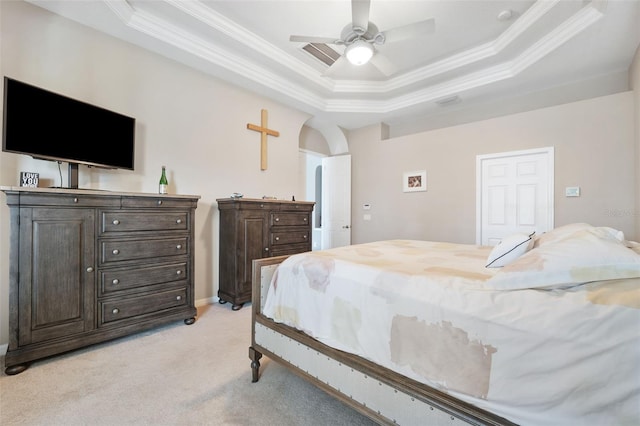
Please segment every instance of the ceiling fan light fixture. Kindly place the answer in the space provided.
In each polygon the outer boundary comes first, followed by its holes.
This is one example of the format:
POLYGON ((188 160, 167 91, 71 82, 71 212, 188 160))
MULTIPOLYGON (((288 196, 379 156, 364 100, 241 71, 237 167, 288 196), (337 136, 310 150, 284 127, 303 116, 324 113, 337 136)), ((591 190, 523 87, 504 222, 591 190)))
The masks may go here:
POLYGON ((366 64, 370 60, 374 53, 374 49, 371 44, 363 40, 357 40, 347 47, 345 51, 345 55, 349 62, 354 65, 358 66, 366 64))

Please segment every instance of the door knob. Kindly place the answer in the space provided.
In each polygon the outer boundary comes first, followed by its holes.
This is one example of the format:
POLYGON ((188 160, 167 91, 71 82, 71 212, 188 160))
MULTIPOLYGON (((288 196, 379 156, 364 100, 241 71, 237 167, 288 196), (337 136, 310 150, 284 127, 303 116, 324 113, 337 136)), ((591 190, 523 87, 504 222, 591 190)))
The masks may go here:
POLYGON ((341 227, 344 229, 348 229, 351 227, 348 225, 346 225, 341 227))

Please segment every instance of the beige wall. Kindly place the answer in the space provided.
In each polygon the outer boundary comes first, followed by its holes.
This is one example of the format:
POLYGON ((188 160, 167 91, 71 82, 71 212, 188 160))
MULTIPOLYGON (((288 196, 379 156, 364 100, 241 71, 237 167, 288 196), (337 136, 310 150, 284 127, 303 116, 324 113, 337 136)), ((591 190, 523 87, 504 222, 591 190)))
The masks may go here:
MULTIPOLYGON (((108 171, 80 167, 80 187, 156 193, 161 165, 167 165, 171 192, 202 195, 196 214, 196 256, 195 297, 202 301, 216 296, 218 267, 218 221, 216 199, 239 191, 250 197, 269 195, 290 199, 298 189, 298 141, 301 129, 308 115, 238 89, 167 59, 107 36, 23 2, 0 2, 1 74, 103 106, 136 118, 136 171, 108 171), (245 128, 247 123, 259 123, 261 108, 269 109, 269 127, 280 131, 280 138, 268 138, 269 169, 260 172, 260 135, 245 128)), ((60 185, 56 163, 30 159, 25 156, 0 152, 0 185, 8 186, 17 185, 19 171, 37 171, 45 184, 60 185)), ((0 344, 8 342, 8 262, 9 218, 4 195, 0 195, 0 344)), ((62 172, 66 182, 66 163, 62 172)))
MULTIPOLYGON (((24 2, 0 2, 0 73, 137 117, 136 171, 109 171, 80 168, 80 187, 122 191, 156 192, 161 164, 168 167, 171 192, 202 195, 196 215, 196 299, 203 301, 216 296, 218 267, 218 219, 215 199, 238 191, 252 197, 271 195, 289 199, 298 192, 298 143, 324 153, 318 133, 303 126, 309 116, 221 82, 175 62, 101 34, 24 2), (269 138, 269 169, 262 173, 259 168, 259 135, 246 129, 246 122, 259 123, 261 107, 269 110, 269 127, 280 131, 280 138, 269 138)), ((383 141, 384 125, 374 126, 348 133, 352 157, 353 243, 386 238, 417 238, 473 243, 475 238, 475 155, 548 146, 556 147, 556 225, 576 221, 606 224, 634 234, 634 221, 629 213, 636 207, 638 154, 633 152, 640 142, 637 129, 634 143, 634 103, 640 106, 637 64, 633 75, 637 91, 383 141), (403 171, 427 170, 428 192, 402 194, 401 179, 403 171), (583 196, 577 199, 564 199, 564 186, 582 186, 583 196), (371 203, 371 221, 362 221, 362 203, 371 203)), ((0 152, 0 185, 16 185, 19 171, 37 171, 45 184, 59 185, 57 164, 0 152)), ((8 342, 8 213, 4 196, 0 196, 0 344, 8 342)), ((635 124, 639 123, 637 106, 635 124)))
POLYGON ((555 226, 579 221, 622 229, 628 238, 639 239, 635 226, 634 212, 637 192, 634 128, 634 95, 632 91, 619 94, 402 137, 382 141, 380 125, 349 132, 348 136, 352 161, 352 243, 358 243, 393 238, 408 238, 465 243, 475 243, 476 229, 476 155, 487 154, 551 146, 555 147, 555 226), (400 187, 403 171, 427 170, 427 192, 403 193, 400 187), (583 194, 578 198, 566 198, 564 194, 566 186, 580 186, 583 194), (371 205, 371 221, 363 220, 365 202, 371 205))
POLYGON ((320 154, 326 156, 331 155, 327 142, 324 136, 317 130, 305 125, 302 128, 300 134, 299 145, 300 149, 320 154))
POLYGON ((635 164, 636 176, 636 187, 635 191, 636 199, 636 204, 634 212, 636 227, 636 232, 637 240, 640 240, 640 46, 638 46, 634 58, 629 75, 629 85, 634 91, 634 97, 635 113, 634 111, 635 132, 636 166, 635 164))

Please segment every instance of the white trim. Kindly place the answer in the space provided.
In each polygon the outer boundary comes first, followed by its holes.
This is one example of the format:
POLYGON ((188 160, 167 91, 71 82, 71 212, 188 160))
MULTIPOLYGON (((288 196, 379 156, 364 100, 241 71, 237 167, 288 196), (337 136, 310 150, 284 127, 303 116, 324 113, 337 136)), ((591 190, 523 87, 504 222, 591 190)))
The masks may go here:
POLYGON ((554 204, 554 165, 555 161, 554 156, 554 146, 549 147, 489 154, 477 155, 476 158, 476 244, 480 245, 482 240, 481 229, 482 191, 482 162, 489 159, 524 156, 528 155, 545 154, 548 162, 548 193, 547 205, 549 206, 547 219, 550 229, 554 229, 554 213, 555 209, 554 204))
POLYGON ((158 16, 135 8, 124 0, 102 0, 127 27, 161 41, 199 58, 233 72, 256 84, 276 91, 292 99, 324 112, 390 113, 514 77, 522 72, 578 34, 595 24, 603 17, 602 6, 599 2, 590 2, 556 27, 544 37, 513 59, 436 84, 384 101, 354 98, 359 94, 386 93, 410 86, 499 54, 505 48, 515 42, 557 4, 559 0, 537 1, 507 30, 492 41, 415 70, 384 81, 333 81, 319 74, 317 70, 262 39, 199 1, 163 0, 169 5, 176 8, 242 44, 253 49, 260 55, 265 55, 314 84, 315 90, 310 90, 269 70, 254 60, 246 59, 210 41, 175 26, 158 16), (337 99, 316 93, 317 89, 327 91, 331 94, 345 94, 337 99))
POLYGON ((220 302, 218 297, 209 297, 211 298, 207 298, 195 300, 194 304, 196 308, 220 302))
POLYGON ((329 156, 329 155, 306 149, 302 148, 299 148, 299 152, 310 155, 318 157, 325 157, 329 156))

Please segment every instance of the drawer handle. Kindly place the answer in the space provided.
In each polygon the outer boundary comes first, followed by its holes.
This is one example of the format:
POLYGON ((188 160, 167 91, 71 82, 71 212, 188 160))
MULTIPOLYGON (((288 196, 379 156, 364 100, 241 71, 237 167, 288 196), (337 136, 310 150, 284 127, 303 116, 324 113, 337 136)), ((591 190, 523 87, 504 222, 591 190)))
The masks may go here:
POLYGON ((112 249, 112 254, 117 255, 119 254, 119 250, 118 249, 114 249, 113 251, 112 249))
POLYGON ((279 241, 281 239, 279 237, 275 237, 275 241, 279 241))
POLYGON ((264 204, 262 204, 261 203, 260 208, 264 208, 264 204))
POLYGON ((113 225, 119 225, 120 223, 121 222, 117 219, 114 219, 112 222, 113 225))
POLYGON ((119 279, 113 279, 112 282, 113 285, 118 285, 119 283, 119 279))
POLYGON ((117 308, 114 308, 112 311, 113 314, 117 314, 121 311, 117 308))
POLYGON ((265 252, 268 252, 269 250, 268 246, 267 248, 264 249, 265 252))
POLYGON ((176 249, 178 250, 182 249, 182 245, 181 244, 177 244, 179 245, 176 245, 176 249))
POLYGON ((158 200, 157 203, 158 205, 162 205, 162 200, 158 200))
POLYGON ((86 271, 90 273, 91 271, 92 273, 94 269, 92 268, 94 267, 89 266, 91 267, 87 267, 86 270, 86 271))
POLYGON ((176 273, 177 275, 181 275, 182 273, 182 271, 181 270, 177 270, 176 273))
POLYGON ((74 203, 78 203, 78 198, 74 198, 73 201, 74 203))
POLYGON ((276 217, 275 220, 277 222, 279 222, 279 217, 276 217))
POLYGON ((303 239, 307 239, 307 235, 303 235, 303 239))
POLYGON ((303 220, 305 222, 307 222, 308 218, 306 217, 304 217, 303 220))
POLYGON ((179 294, 176 298, 176 300, 180 301, 182 298, 179 294))
POLYGON ((176 222, 177 224, 181 224, 182 222, 182 220, 181 219, 177 219, 176 222))

